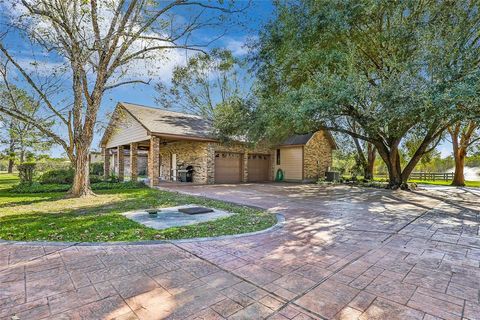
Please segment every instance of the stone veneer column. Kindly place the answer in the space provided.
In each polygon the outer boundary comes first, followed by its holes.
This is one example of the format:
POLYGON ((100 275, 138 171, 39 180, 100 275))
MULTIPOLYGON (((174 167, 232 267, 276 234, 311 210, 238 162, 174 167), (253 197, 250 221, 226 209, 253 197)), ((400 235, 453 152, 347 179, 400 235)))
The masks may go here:
POLYGON ((131 143, 130 146, 130 167, 131 181, 137 181, 138 177, 138 144, 136 143, 131 143))
POLYGON ((160 138, 152 136, 150 140, 150 145, 148 157, 148 173, 151 187, 157 186, 159 184, 160 162, 160 138))
POLYGON ((243 182, 248 182, 248 152, 244 152, 242 156, 243 158, 242 170, 243 172, 241 180, 243 182))
POLYGON ((118 173, 118 177, 119 181, 124 181, 124 147, 122 146, 118 146, 117 149, 117 161, 118 173))
POLYGON ((104 179, 108 179, 108 178, 110 175, 110 150, 107 148, 102 148, 102 151, 104 159, 104 179))

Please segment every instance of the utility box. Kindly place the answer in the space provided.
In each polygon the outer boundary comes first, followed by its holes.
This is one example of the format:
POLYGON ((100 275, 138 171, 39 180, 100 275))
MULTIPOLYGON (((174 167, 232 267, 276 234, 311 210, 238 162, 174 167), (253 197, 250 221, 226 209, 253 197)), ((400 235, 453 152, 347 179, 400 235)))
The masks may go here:
POLYGON ((335 182, 340 180, 340 173, 338 172, 332 171, 328 171, 325 173, 326 181, 333 182, 335 182))

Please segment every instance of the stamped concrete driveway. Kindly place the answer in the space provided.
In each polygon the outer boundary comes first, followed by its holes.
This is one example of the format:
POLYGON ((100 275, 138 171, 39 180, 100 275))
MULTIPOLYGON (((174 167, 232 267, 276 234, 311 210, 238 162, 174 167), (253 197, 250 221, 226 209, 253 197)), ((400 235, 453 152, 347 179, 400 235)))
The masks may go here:
POLYGON ((306 185, 272 184, 245 184, 216 186, 163 186, 173 190, 266 208, 284 214, 286 222, 283 228, 254 236, 208 241, 166 243, 162 244, 109 246, 53 245, 0 243, 0 318, 5 319, 260 319, 266 318, 275 319, 480 319, 479 289, 480 285, 480 192, 468 189, 441 188, 412 192, 306 185))

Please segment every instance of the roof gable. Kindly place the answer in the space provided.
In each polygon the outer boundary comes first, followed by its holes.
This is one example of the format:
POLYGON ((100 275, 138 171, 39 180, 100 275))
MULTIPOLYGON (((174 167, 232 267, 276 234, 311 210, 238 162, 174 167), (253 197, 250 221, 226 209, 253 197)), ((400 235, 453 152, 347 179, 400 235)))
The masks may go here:
POLYGON ((126 110, 151 133, 161 135, 161 134, 172 135, 210 139, 215 139, 212 133, 212 127, 208 121, 200 116, 184 113, 132 104, 123 102, 119 104, 126 110))

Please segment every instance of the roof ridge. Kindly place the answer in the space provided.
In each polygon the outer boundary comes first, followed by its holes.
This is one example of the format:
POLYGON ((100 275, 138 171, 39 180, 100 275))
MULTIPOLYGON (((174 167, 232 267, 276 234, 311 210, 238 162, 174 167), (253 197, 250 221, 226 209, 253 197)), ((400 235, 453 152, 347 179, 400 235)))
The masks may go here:
POLYGON ((155 106, 150 106, 142 105, 137 103, 133 103, 125 101, 118 102, 124 106, 127 104, 132 106, 150 109, 162 111, 179 114, 186 115, 194 117, 198 117, 198 118, 206 120, 206 119, 199 115, 198 115, 191 113, 176 111, 170 110, 170 109, 154 107, 155 106))

